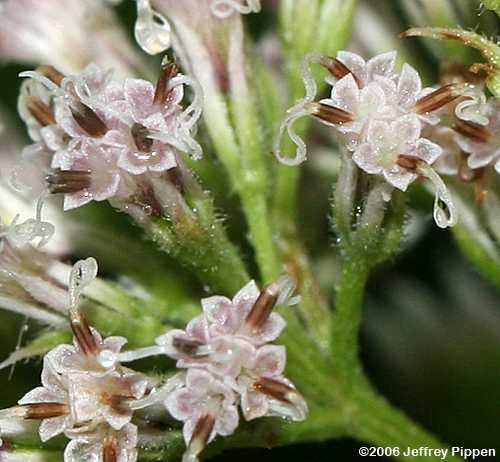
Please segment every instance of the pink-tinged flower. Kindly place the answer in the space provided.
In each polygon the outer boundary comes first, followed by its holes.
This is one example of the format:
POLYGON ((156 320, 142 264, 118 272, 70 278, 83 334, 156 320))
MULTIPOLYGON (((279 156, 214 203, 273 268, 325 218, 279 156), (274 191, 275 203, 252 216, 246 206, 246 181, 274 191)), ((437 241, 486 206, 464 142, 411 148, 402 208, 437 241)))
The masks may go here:
POLYGON ((470 121, 457 120, 454 128, 459 134, 457 141, 460 147, 464 152, 468 153, 467 164, 471 169, 483 168, 489 166, 493 166, 499 174, 500 172, 500 101, 495 98, 490 98, 485 109, 485 113, 489 120, 488 124, 483 126, 470 121))
POLYGON ((55 372, 49 360, 45 357, 41 378, 42 386, 38 387, 27 393, 24 397, 19 400, 18 404, 22 406, 22 411, 26 414, 22 416, 27 419, 41 419, 41 423, 39 429, 40 439, 44 442, 62 433, 67 429, 73 427, 73 422, 70 414, 69 397, 66 379, 55 372))
POLYGON ((29 84, 20 100, 20 110, 28 124, 36 144, 26 150, 20 167, 14 172, 15 185, 24 185, 34 193, 64 194, 64 206, 66 210, 81 206, 93 200, 98 201, 108 200, 118 206, 134 200, 136 196, 147 195, 151 188, 149 175, 159 175, 177 166, 179 152, 186 152, 196 159, 202 156, 201 146, 192 138, 201 110, 200 93, 192 80, 179 73, 175 65, 166 63, 163 68, 156 86, 144 80, 130 79, 121 82, 113 81, 111 73, 103 71, 95 65, 90 65, 79 75, 66 77, 53 68, 43 68, 38 72, 30 72, 21 74, 37 81, 29 84), (183 108, 184 88, 191 85, 196 89, 192 104, 183 108), (42 92, 40 85, 46 87, 42 92))
POLYGON ((441 154, 441 148, 437 145, 424 138, 420 138, 421 125, 416 116, 408 115, 389 123, 382 121, 373 121, 368 128, 366 142, 360 145, 353 155, 354 162, 362 169, 368 173, 381 175, 392 185, 400 190, 405 191, 410 183, 418 176, 414 169, 405 168, 400 156, 414 157, 416 163, 419 160, 431 165, 441 154))
POLYGON ((256 13, 261 11, 260 0, 212 0, 211 8, 214 15, 220 18, 226 18, 230 16, 235 12, 242 14, 256 13))
POLYGON ((69 292, 65 298, 69 303, 70 324, 74 335, 74 346, 60 345, 45 355, 42 373, 42 385, 26 394, 16 407, 0 411, 0 418, 6 417, 41 421, 39 432, 43 442, 62 433, 72 440, 65 451, 65 462, 77 462, 84 453, 93 460, 130 462, 135 460, 137 436, 135 426, 129 424, 134 412, 133 403, 144 397, 148 383, 144 376, 122 367, 115 358, 126 340, 120 337, 111 337, 103 340, 96 330, 89 326, 77 307, 83 290, 93 281, 97 273, 97 264, 93 258, 75 263, 69 278, 69 292))
POLYGON ((421 124, 416 115, 406 115, 390 123, 379 121, 374 121, 369 125, 365 142, 359 146, 353 155, 353 160, 360 168, 368 173, 380 175, 391 185, 403 191, 420 175, 426 177, 433 183, 435 190, 434 218, 438 227, 446 227, 454 225, 456 221, 455 207, 448 190, 442 180, 430 167, 442 153, 441 147, 425 138, 420 138, 421 124), (441 207, 441 202, 446 206, 447 211, 441 207))
POLYGON ((363 87, 381 77, 385 79, 392 80, 396 75, 394 71, 397 56, 397 52, 393 51, 380 54, 372 58, 366 62, 362 57, 355 53, 344 51, 339 51, 336 58, 329 66, 330 74, 326 80, 333 86, 336 80, 340 79, 349 73, 352 73, 359 86, 363 87))
POLYGON ((305 56, 301 71, 307 95, 290 109, 280 128, 275 144, 275 155, 281 162, 290 165, 298 165, 306 159, 307 149, 305 143, 294 131, 292 125, 301 117, 312 116, 335 128, 341 142, 349 151, 354 151, 366 141, 369 125, 375 121, 383 121, 389 123, 405 115, 415 114, 423 123, 434 125, 440 120, 436 112, 461 96, 465 90, 464 84, 449 84, 437 89, 423 88, 418 72, 406 63, 399 75, 394 70, 396 51, 378 55, 366 62, 359 56, 353 53, 341 51, 337 54, 337 58, 330 58, 314 53, 305 56), (315 102, 317 87, 309 67, 313 63, 320 64, 330 73, 326 79, 332 87, 330 98, 315 102), (295 158, 285 157, 281 151, 282 139, 286 131, 296 146, 295 158))
POLYGON ((92 431, 88 432, 75 432, 72 439, 65 448, 64 457, 64 462, 79 462, 83 460, 88 460, 94 462, 135 462, 137 458, 138 431, 136 426, 132 424, 127 424, 120 430, 116 430, 110 427, 103 425, 92 431))
POLYGON ((184 422, 183 434, 187 447, 183 460, 187 462, 194 462, 205 447, 214 439, 216 435, 227 436, 231 435, 237 428, 239 419, 236 404, 236 396, 230 387, 226 385, 206 371, 194 369, 188 369, 185 386, 171 393, 165 401, 165 405, 170 414, 176 419, 184 422))
POLYGON ((246 420, 252 420, 256 418, 267 416, 277 416, 296 421, 302 421, 307 417, 308 409, 307 404, 304 399, 296 390, 292 383, 283 376, 286 362, 286 350, 284 346, 264 345, 258 349, 251 362, 247 364, 241 373, 233 383, 235 388, 241 397, 241 409, 246 420))
POLYGON ((91 62, 114 68, 121 75, 131 75, 138 69, 144 69, 145 65, 140 55, 135 51, 118 19, 111 9, 101 0, 53 0, 49 1, 27 0, 7 0, 0 6, 0 59, 30 63, 51 62, 65 72, 78 72, 91 62))

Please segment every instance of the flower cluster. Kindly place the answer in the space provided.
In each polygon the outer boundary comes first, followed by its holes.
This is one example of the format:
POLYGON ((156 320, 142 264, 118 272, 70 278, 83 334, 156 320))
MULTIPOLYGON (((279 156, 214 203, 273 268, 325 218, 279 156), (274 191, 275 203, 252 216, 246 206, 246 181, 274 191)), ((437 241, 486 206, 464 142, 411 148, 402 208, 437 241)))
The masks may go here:
POLYGON ((177 367, 187 371, 178 377, 178 384, 165 400, 165 406, 171 415, 184 423, 183 433, 187 448, 185 461, 194 461, 205 446, 218 435, 227 436, 236 430, 239 420, 237 406, 239 405, 245 421, 265 416, 277 416, 294 421, 305 420, 308 411, 306 402, 293 385, 283 374, 286 362, 286 347, 268 344, 277 338, 287 324, 282 316, 272 311, 275 305, 296 303, 296 299, 291 296, 295 286, 289 277, 283 276, 260 292, 253 280, 240 290, 232 300, 221 296, 214 296, 202 300, 203 313, 189 322, 185 330, 172 330, 156 339, 157 346, 115 355, 116 359, 125 362, 156 354, 164 354, 177 361, 177 367))
POLYGON ((378 55, 366 62, 359 55, 341 50, 335 59, 316 54, 306 56, 303 66, 302 73, 307 95, 288 111, 287 116, 282 124, 275 148, 276 155, 281 162, 290 165, 297 165, 306 159, 306 146, 293 130, 292 124, 300 117, 311 115, 335 129, 340 142, 352 154, 352 158, 359 168, 367 173, 381 176, 393 187, 403 191, 419 176, 428 178, 434 185, 436 193, 434 216, 437 225, 441 227, 452 226, 456 221, 455 207, 444 183, 431 166, 442 154, 442 147, 421 135, 424 127, 435 127, 440 121, 440 110, 454 102, 461 100, 456 114, 472 114, 471 104, 476 102, 466 93, 467 87, 459 83, 452 83, 436 88, 423 88, 418 72, 410 65, 404 64, 400 74, 395 71, 396 51, 378 55), (311 63, 318 63, 327 69, 329 74, 325 81, 332 86, 330 97, 319 101, 315 101, 317 88, 308 68, 311 63), (298 148, 294 158, 285 157, 281 152, 281 140, 286 130, 298 148))
POLYGON ((71 440, 65 451, 65 461, 96 460, 119 462, 132 462, 136 460, 137 427, 131 423, 133 412, 131 403, 143 397, 148 387, 148 380, 142 375, 124 368, 116 362, 111 363, 106 359, 112 354, 117 354, 126 342, 124 337, 110 337, 103 339, 95 329, 89 326, 77 307, 82 290, 96 277, 97 267, 94 259, 90 258, 76 263, 70 275, 69 288, 69 305, 70 323, 74 336, 74 345, 60 345, 45 355, 41 379, 43 385, 26 394, 16 407, 0 411, 0 417, 42 421, 38 432, 43 442, 63 433, 71 440))
MULTIPOLYGON (((0 411, 0 418, 12 418, 41 421, 39 432, 43 442, 63 433, 71 440, 65 451, 65 462, 74 462, 84 459, 111 462, 135 462, 137 454, 137 427, 132 421, 134 411, 163 402, 170 416, 184 423, 183 433, 187 448, 184 461, 195 461, 204 447, 218 435, 229 436, 237 429, 239 420, 238 405, 246 421, 266 416, 276 416, 295 421, 306 419, 308 410, 307 404, 291 382, 283 375, 286 362, 285 346, 271 345, 286 326, 285 320, 277 313, 272 312, 275 305, 296 303, 296 299, 291 297, 295 284, 287 277, 282 277, 261 292, 252 280, 231 299, 215 296, 202 300, 203 313, 192 320, 184 330, 174 329, 158 338, 155 346, 120 352, 127 341, 124 337, 103 338, 86 320, 77 307, 83 290, 96 278, 97 265, 93 257, 75 264, 70 275, 68 296, 63 295, 65 306, 58 309, 69 311, 70 324, 74 337, 74 345, 60 345, 45 355, 42 376, 42 385, 25 395, 16 407, 0 411), (160 388, 155 388, 155 381, 122 366, 122 363, 158 354, 164 354, 177 360, 177 368, 182 371, 172 377, 160 388)), ((23 279, 18 271, 13 277, 23 279)))
POLYGON ((179 73, 175 64, 165 63, 156 86, 141 79, 128 79, 123 82, 114 81, 110 72, 104 72, 95 65, 90 65, 78 76, 65 76, 53 68, 44 66, 36 72, 26 72, 21 75, 31 78, 24 83, 19 100, 19 110, 34 143, 24 150, 22 163, 14 173, 14 185, 30 188, 34 195, 64 193, 64 209, 76 208, 91 201, 111 200, 117 204, 126 203, 133 197, 135 202, 148 204, 149 179, 164 175, 179 164, 179 152, 187 152, 195 158, 201 158, 201 148, 192 136, 201 111, 198 90, 191 105, 183 109, 184 86, 193 84, 191 79, 179 73))

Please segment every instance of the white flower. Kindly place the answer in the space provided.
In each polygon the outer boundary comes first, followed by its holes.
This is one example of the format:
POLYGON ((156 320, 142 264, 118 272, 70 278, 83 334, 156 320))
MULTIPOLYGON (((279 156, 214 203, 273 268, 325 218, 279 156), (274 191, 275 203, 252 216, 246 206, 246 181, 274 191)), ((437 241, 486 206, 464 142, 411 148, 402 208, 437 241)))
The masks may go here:
POLYGON ((14 171, 14 182, 19 187, 25 185, 33 194, 58 193, 64 194, 64 206, 66 210, 81 206, 91 201, 112 200, 114 204, 125 204, 139 196, 148 194, 149 175, 159 175, 178 165, 178 152, 186 152, 198 159, 202 156, 201 148, 193 137, 201 110, 200 94, 192 80, 178 73, 177 66, 166 63, 156 86, 144 80, 128 79, 123 82, 113 80, 110 72, 103 72, 97 65, 90 65, 79 75, 65 77, 53 68, 42 68, 41 73, 29 72, 22 74, 37 81, 26 86, 18 106, 36 143, 25 151, 21 165, 14 171), (192 104, 183 108, 184 86, 193 85, 196 90, 192 104), (41 83, 46 89, 39 89, 41 83))
POLYGON ((236 404, 236 395, 228 386, 207 372, 195 369, 189 369, 186 375, 185 386, 171 393, 165 402, 166 408, 174 418, 184 422, 183 433, 187 448, 183 461, 188 462, 196 461, 198 456, 207 444, 211 442, 216 435, 229 436, 237 429, 239 419, 236 404))

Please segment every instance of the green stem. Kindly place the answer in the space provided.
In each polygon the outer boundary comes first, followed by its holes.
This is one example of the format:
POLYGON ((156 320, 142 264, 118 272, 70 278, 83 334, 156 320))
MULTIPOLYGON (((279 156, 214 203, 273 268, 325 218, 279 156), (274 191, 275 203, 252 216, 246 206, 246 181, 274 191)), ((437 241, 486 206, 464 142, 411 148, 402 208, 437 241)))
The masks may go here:
POLYGON ((346 377, 359 374, 361 370, 358 358, 358 341, 359 329, 361 318, 361 309, 365 287, 369 273, 369 266, 363 260, 347 259, 342 271, 336 290, 335 307, 335 311, 332 322, 331 346, 336 370, 339 375, 346 377))

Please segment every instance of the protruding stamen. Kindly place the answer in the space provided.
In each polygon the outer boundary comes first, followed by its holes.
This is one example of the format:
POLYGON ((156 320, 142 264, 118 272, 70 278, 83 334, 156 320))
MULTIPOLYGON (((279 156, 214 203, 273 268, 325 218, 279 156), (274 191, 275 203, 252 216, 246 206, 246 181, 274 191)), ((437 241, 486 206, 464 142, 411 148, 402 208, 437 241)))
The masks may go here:
POLYGON ((172 341, 172 346, 180 352, 189 356, 199 356, 198 353, 199 348, 204 345, 202 343, 197 341, 183 338, 179 337, 174 337, 172 341))
POLYGON ((65 77, 66 76, 54 67, 50 65, 42 65, 37 68, 36 71, 47 78, 51 81, 58 86, 60 86, 62 82, 62 81, 65 77))
POLYGON ((105 462, 117 462, 118 458, 118 442, 115 436, 108 436, 103 440, 102 461, 105 462))
POLYGON ((205 414, 199 418, 196 424, 187 450, 183 458, 183 462, 192 462, 197 461, 198 456, 206 446, 215 425, 215 420, 213 416, 209 414, 205 414))
POLYGON ((470 121, 466 121, 456 118, 453 128, 456 132, 477 142, 488 142, 492 136, 491 132, 488 128, 470 121))
POLYGON ((43 102, 39 97, 33 96, 27 96, 24 100, 27 108, 30 113, 42 127, 55 124, 56 123, 55 118, 50 107, 43 102))
POLYGON ((162 70, 156 86, 153 104, 164 105, 168 98, 172 90, 168 88, 170 80, 174 77, 179 73, 179 69, 175 62, 168 62, 162 65, 162 70))
POLYGON ((46 182, 48 186, 48 190, 53 194, 61 193, 66 194, 70 194, 82 191, 90 187, 91 183, 91 172, 85 171, 61 170, 57 169, 51 174, 46 177, 46 182))
POLYGON ((289 403, 293 402, 290 399, 290 393, 295 393, 294 389, 288 385, 282 382, 274 380, 269 378, 262 377, 253 384, 253 388, 257 391, 265 394, 273 398, 283 402, 289 403))
POLYGON ((328 70, 330 74, 334 77, 339 80, 351 73, 359 87, 361 83, 358 78, 347 66, 337 59, 331 57, 323 56, 319 63, 328 70))
POLYGON ((135 123, 131 128, 131 134, 134 140, 135 145, 139 151, 147 153, 147 152, 151 152, 154 141, 153 139, 149 138, 149 130, 143 125, 139 123, 135 123))
POLYGON ((99 349, 94 336, 91 331, 89 326, 85 318, 80 314, 71 317, 70 324, 76 342, 84 354, 88 356, 95 356, 99 353, 99 349))
POLYGON ((25 411, 25 419, 31 419, 35 420, 44 419, 63 416, 68 414, 69 412, 68 406, 66 404, 58 403, 48 403, 36 403, 28 404, 23 406, 25 411))
POLYGON ((80 127, 90 136, 94 138, 100 138, 107 133, 108 129, 104 121, 88 106, 78 101, 75 101, 70 104, 70 110, 74 119, 80 127))
POLYGON ((443 107, 461 96, 465 85, 459 84, 448 84, 419 99, 415 105, 415 111, 419 114, 427 114, 437 110, 443 107))
POLYGON ((312 102, 308 107, 312 115, 329 124, 339 125, 345 123, 355 120, 352 114, 340 108, 331 106, 323 103, 312 102))

